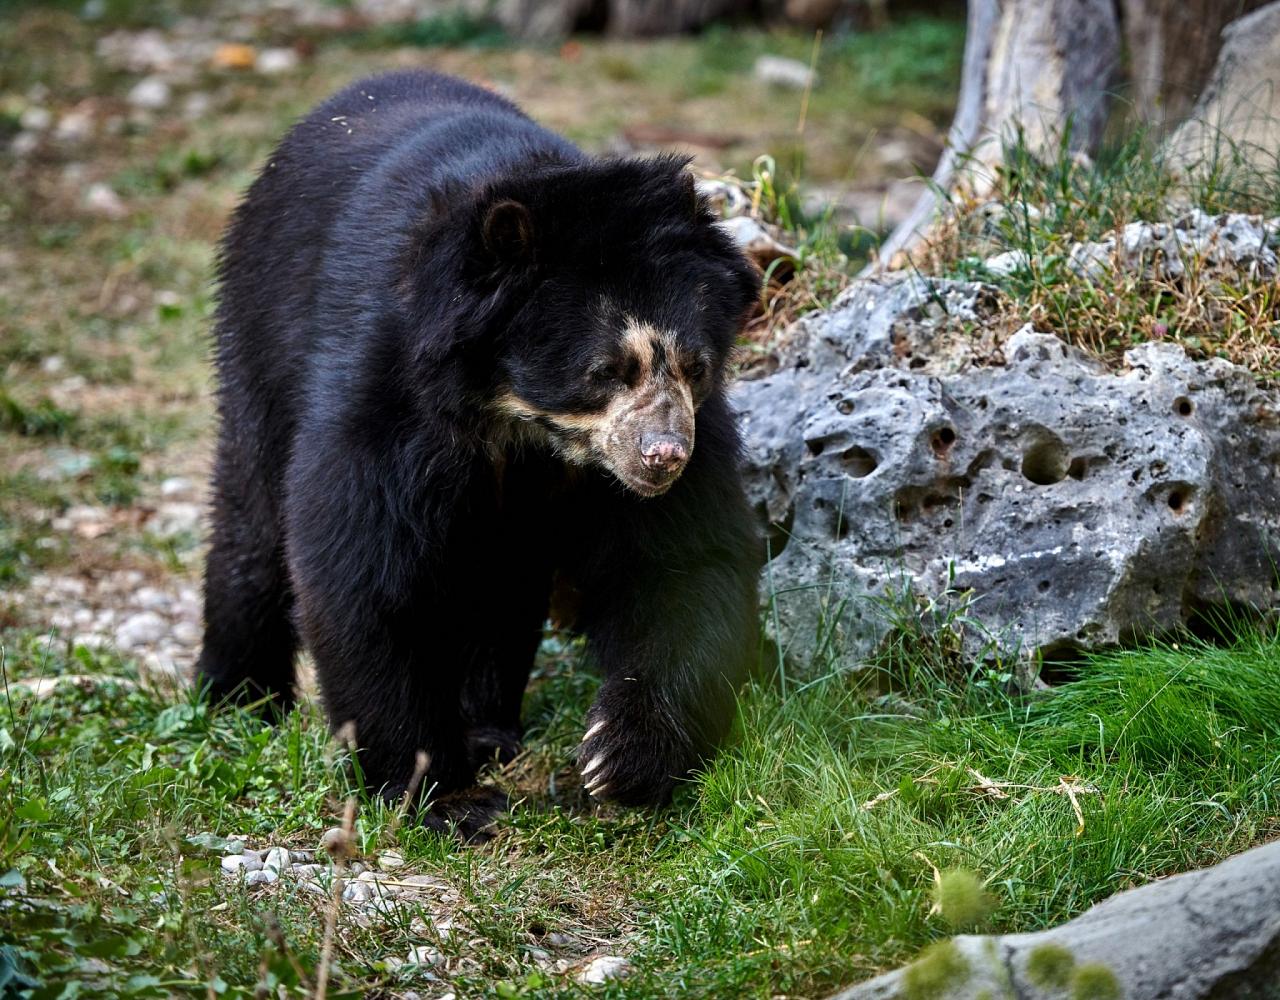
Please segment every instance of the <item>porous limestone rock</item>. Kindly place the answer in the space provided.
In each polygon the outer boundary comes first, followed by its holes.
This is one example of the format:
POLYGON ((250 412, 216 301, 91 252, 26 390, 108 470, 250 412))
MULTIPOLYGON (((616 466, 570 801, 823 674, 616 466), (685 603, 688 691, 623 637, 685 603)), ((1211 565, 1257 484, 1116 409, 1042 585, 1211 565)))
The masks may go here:
POLYGON ((762 575, 769 635, 794 666, 855 665, 879 644, 905 594, 964 609, 985 628, 965 628, 966 652, 979 657, 997 648, 1024 663, 1162 633, 1220 607, 1280 608, 1280 395, 1259 385, 1246 370, 1221 360, 1191 361, 1177 345, 1149 343, 1128 351, 1125 370, 1113 371, 1055 337, 1024 328, 1006 336, 992 319, 995 292, 985 286, 916 277, 858 282, 824 312, 810 315, 784 335, 772 369, 734 389, 746 443, 748 495, 770 529, 770 559, 762 575))
MULTIPOLYGON (((954 939, 957 972, 942 991, 929 994, 943 1000, 975 1000, 982 996, 1014 996, 1028 1000, 1056 1000, 1069 996, 1120 996, 1134 1000, 1165 998, 1174 1000, 1269 1000, 1280 995, 1280 842, 1272 842, 1208 868, 1148 884, 1113 896, 1066 924, 1041 932, 994 937, 962 936, 954 939), (1105 982, 1115 990, 1101 990, 1105 982)), ((831 1000, 890 1000, 908 995, 906 967, 845 990, 831 1000)))

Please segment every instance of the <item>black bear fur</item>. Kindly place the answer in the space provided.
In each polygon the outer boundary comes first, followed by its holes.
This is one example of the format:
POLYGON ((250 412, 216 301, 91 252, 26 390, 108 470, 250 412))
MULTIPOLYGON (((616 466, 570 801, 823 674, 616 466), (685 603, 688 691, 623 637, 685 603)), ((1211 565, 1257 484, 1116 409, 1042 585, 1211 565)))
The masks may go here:
POLYGON ((221 246, 216 342, 220 428, 216 458, 200 678, 214 696, 291 701, 296 650, 311 650, 331 724, 353 723, 366 783, 392 799, 407 791, 418 750, 428 755, 423 787, 437 802, 472 785, 484 760, 513 755, 521 737, 520 706, 556 581, 577 593, 576 625, 604 676, 580 756, 596 795, 630 805, 658 803, 720 743, 732 718, 734 692, 756 650, 759 544, 738 474, 740 443, 725 395, 726 365, 758 280, 713 220, 680 159, 595 159, 530 120, 509 101, 455 78, 424 72, 400 72, 356 83, 320 105, 285 136, 235 213, 221 246), (636 341, 664 380, 661 400, 646 397, 646 420, 668 419, 639 460, 634 439, 617 433, 605 444, 592 421, 631 389, 635 360, 620 347, 623 330, 662 331, 666 340, 636 341), (671 407, 692 399, 685 437, 671 407), (616 459, 641 477, 630 488, 610 462, 616 459))

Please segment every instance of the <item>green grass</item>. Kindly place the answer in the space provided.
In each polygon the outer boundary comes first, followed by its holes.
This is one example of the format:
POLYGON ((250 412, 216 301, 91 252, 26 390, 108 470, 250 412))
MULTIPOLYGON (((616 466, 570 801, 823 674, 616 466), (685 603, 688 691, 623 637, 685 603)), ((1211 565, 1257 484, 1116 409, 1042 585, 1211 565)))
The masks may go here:
MULTIPOLYGON (((398 845, 412 871, 439 875, 456 890, 455 925, 433 987, 420 971, 385 972, 379 962, 422 942, 405 924, 361 927, 346 913, 339 925, 334 991, 450 987, 463 996, 575 996, 581 992, 568 971, 533 966, 530 949, 540 948, 576 968, 588 952, 548 944, 559 931, 597 942, 591 953, 625 953, 635 964, 633 976, 599 990, 601 995, 812 996, 902 962, 951 933, 946 914, 936 912, 935 869, 964 868, 986 883, 991 931, 1031 930, 1066 919, 1117 890, 1213 861, 1280 831, 1280 640, 1251 633, 1227 646, 1160 646, 1089 659, 1074 682, 1026 700, 938 692, 926 669, 883 699, 849 675, 825 677, 786 697, 762 682, 743 693, 740 738, 667 812, 655 815, 596 809, 582 798, 568 764, 595 683, 574 658, 547 650, 528 700, 529 751, 499 779, 521 800, 487 845, 467 847, 409 825, 396 828, 386 810, 363 799, 356 828, 365 855, 398 845)), ((213 981, 220 996, 248 996, 272 975, 299 996, 318 963, 325 903, 286 886, 256 895, 222 877, 202 835, 248 835, 251 845, 314 846, 321 831, 337 822, 350 783, 313 707, 303 707, 273 729, 240 712, 213 713, 201 702, 163 697, 112 679, 132 677, 129 664, 27 635, 6 650, 8 679, 67 671, 104 677, 87 695, 71 687, 35 704, 13 696, 0 716, 0 869, 11 905, 0 908, 0 935, 47 997, 70 983, 139 996, 202 991, 213 981)))

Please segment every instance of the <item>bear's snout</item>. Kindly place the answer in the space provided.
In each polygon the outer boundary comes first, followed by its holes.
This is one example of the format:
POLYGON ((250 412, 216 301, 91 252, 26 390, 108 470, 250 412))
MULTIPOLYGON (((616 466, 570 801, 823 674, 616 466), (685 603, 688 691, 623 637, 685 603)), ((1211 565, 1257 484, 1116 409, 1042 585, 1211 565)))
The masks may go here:
POLYGON ((642 461, 648 469, 672 475, 680 471, 688 460, 689 452, 689 441, 681 435, 667 433, 642 435, 639 442, 642 461))

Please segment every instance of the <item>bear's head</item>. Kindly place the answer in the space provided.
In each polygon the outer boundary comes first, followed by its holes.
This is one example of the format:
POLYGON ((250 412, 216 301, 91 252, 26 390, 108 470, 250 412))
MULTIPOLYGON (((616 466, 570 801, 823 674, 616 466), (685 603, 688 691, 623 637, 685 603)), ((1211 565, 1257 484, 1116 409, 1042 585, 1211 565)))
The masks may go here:
POLYGON ((659 496, 675 483, 694 452, 696 412, 713 394, 722 392, 733 344, 759 288, 759 278, 699 196, 684 160, 666 157, 648 160, 595 161, 551 168, 489 189, 475 215, 477 252, 495 295, 504 302, 497 337, 499 363, 491 393, 490 411, 521 439, 545 441, 570 463, 602 468, 639 496, 659 496))

